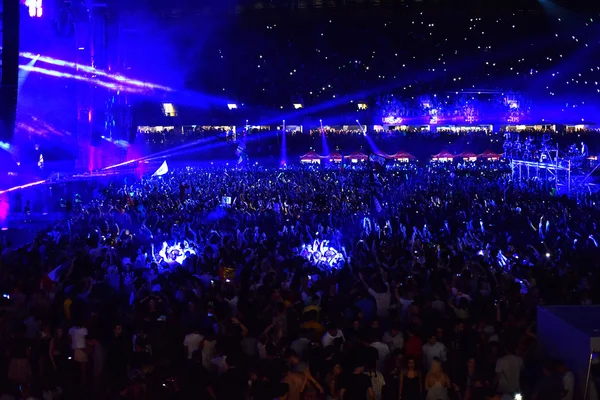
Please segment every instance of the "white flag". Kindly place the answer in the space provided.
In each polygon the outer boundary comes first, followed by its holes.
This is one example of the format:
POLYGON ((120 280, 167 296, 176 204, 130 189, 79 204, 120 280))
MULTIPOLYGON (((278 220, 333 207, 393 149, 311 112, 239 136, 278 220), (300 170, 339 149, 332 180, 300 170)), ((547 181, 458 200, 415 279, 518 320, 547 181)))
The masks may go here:
POLYGON ((166 160, 163 163, 156 171, 152 176, 161 176, 166 174, 169 170, 166 160))

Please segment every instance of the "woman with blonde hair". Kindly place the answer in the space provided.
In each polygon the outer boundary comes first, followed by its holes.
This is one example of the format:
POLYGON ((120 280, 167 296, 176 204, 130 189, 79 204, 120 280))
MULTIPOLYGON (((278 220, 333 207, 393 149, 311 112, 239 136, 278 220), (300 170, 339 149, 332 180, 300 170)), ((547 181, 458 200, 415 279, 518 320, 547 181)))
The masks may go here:
POLYGON ((447 374, 443 372, 441 361, 437 358, 434 358, 429 371, 426 376, 425 381, 425 390, 427 391, 426 400, 449 400, 448 389, 450 386, 450 380, 447 374))

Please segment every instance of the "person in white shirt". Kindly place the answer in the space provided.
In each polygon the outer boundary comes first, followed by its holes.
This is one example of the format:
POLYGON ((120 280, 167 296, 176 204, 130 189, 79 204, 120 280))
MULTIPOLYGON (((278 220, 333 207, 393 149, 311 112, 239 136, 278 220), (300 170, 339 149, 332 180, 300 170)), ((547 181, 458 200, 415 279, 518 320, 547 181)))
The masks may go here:
POLYGON ((522 358, 514 354, 514 349, 507 347, 507 354, 497 360, 495 369, 497 386, 498 392, 504 394, 513 394, 520 391, 520 380, 524 365, 522 358))
POLYGON ((438 358, 442 362, 447 362, 447 350, 444 344, 437 341, 437 338, 435 334, 431 334, 429 338, 428 342, 423 345, 423 364, 425 369, 429 370, 434 359, 434 358, 438 358))
POLYGON ((202 341, 204 340, 204 337, 200 334, 198 329, 194 329, 194 331, 186 335, 185 335, 183 344, 185 348, 187 360, 192 360, 193 354, 196 350, 200 349, 202 341))
POLYGON ((75 325, 69 329, 69 334, 71 338, 71 346, 73 355, 73 359, 80 365, 81 373, 83 384, 85 384, 85 378, 87 374, 87 370, 88 356, 86 352, 87 347, 87 343, 86 338, 88 334, 88 329, 81 325, 75 325))
POLYGON ((387 364, 388 359, 390 355, 390 350, 388 346, 379 340, 379 338, 374 335, 372 337, 370 346, 376 349, 378 354, 378 358, 377 367, 378 371, 383 372, 387 364))
POLYGON ((391 353, 398 349, 402 350, 404 346, 404 338, 399 326, 397 324, 393 324, 390 330, 385 332, 383 336, 382 341, 388 346, 391 353))
POLYGON ((323 348, 325 348, 331 345, 333 345, 336 339, 341 338, 342 342, 345 342, 345 338, 343 334, 342 330, 338 329, 334 324, 330 324, 328 327, 327 331, 322 338, 322 344, 323 348))
POLYGON ((573 400, 574 392, 574 375, 562 361, 556 361, 556 372, 562 376, 562 381, 564 392, 563 390, 562 400, 573 400))
POLYGON ((376 303, 377 315, 381 318, 388 318, 389 314, 389 310, 391 302, 391 296, 390 287, 388 283, 384 281, 383 282, 385 286, 385 291, 381 293, 377 292, 373 289, 364 281, 362 273, 359 273, 359 277, 361 281, 367 289, 369 294, 373 297, 376 303))

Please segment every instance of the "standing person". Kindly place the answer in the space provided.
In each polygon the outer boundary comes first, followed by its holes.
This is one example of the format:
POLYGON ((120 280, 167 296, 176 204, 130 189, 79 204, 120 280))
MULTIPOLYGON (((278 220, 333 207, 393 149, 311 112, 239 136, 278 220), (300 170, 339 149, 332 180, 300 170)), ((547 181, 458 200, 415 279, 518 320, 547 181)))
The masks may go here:
POLYGON ((377 367, 377 359, 375 354, 371 352, 372 356, 369 359, 365 366, 365 370, 364 374, 368 376, 371 380, 372 389, 374 394, 374 400, 381 400, 383 395, 383 389, 385 385, 385 380, 383 375, 377 367))
POLYGON ((374 298, 376 303, 377 315, 381 318, 388 318, 389 314, 389 310, 391 302, 391 296, 390 287, 388 283, 381 277, 379 281, 379 286, 382 291, 378 292, 372 288, 364 281, 364 277, 362 273, 359 273, 359 277, 361 281, 367 290, 370 295, 374 298))
POLYGON ((128 360, 130 352, 129 349, 129 342, 126 340, 121 323, 116 323, 113 328, 113 334, 107 344, 106 359, 105 365, 109 380, 112 386, 120 391, 126 386, 127 380, 127 376, 128 360))
POLYGON ((450 386, 450 380, 447 374, 443 372, 441 360, 434 358, 431 363, 430 369, 425 379, 425 390, 427 391, 426 400, 449 400, 448 389, 450 386))
POLYGON ((331 371, 327 375, 325 380, 327 387, 330 400, 340 400, 341 393, 340 382, 343 370, 341 364, 338 362, 334 362, 331 371))
POLYGON ((70 328, 69 333, 71 340, 72 357, 74 361, 76 361, 80 368, 82 386, 85 386, 86 381, 88 358, 86 337, 87 339, 88 332, 87 328, 81 323, 77 323, 72 327, 70 328))
POLYGON ((188 360, 191 360, 193 355, 196 350, 199 350, 204 339, 204 337, 199 333, 200 331, 198 327, 196 326, 193 331, 185 335, 184 341, 183 343, 185 351, 185 355, 188 360))
POLYGON ((506 346, 506 355, 497 359, 495 371, 496 373, 495 381, 498 392, 502 394, 513 395, 520 392, 520 384, 521 374, 524 368, 523 359, 519 356, 515 355, 515 348, 512 346, 506 346))
POLYGON ((49 348, 49 358, 55 373, 55 377, 54 382, 56 388, 63 384, 64 375, 66 367, 66 363, 70 353, 69 344, 69 339, 62 328, 58 327, 50 341, 49 348))
POLYGON ((375 395, 370 377, 364 374, 365 368, 364 355, 359 353, 352 363, 352 371, 343 381, 340 396, 341 400, 375 400, 375 395))
POLYGON ((29 359, 30 355, 30 343, 26 338, 26 326, 21 323, 16 329, 11 341, 8 353, 9 358, 8 377, 9 381, 15 386, 15 389, 25 387, 31 383, 32 372, 29 359))
POLYGON ((574 376, 573 374, 562 360, 555 361, 556 365, 555 369, 558 375, 562 378, 563 390, 562 400, 573 400, 574 392, 574 376))
POLYGON ((428 342, 422 347, 423 353, 423 365, 425 369, 431 369, 432 363, 434 359, 438 359, 438 361, 443 362, 447 362, 447 350, 445 345, 437 340, 437 337, 435 333, 430 334, 428 342))
POLYGON ((407 369, 401 371, 400 380, 400 386, 399 391, 401 400, 422 400, 423 390, 422 376, 417 366, 416 360, 412 357, 407 360, 407 369))

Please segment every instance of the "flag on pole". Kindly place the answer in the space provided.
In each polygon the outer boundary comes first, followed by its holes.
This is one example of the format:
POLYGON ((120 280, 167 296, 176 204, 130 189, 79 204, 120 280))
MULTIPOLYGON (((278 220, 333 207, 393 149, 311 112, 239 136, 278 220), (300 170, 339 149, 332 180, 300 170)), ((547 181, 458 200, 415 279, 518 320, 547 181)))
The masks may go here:
POLYGON ((62 280, 63 275, 68 271, 69 263, 64 263, 59 266, 45 275, 42 279, 41 284, 41 288, 47 289, 51 288, 53 284, 58 283, 62 280))
POLYGON ((166 159, 163 163, 156 171, 152 176, 161 176, 166 174, 169 170, 166 159))

